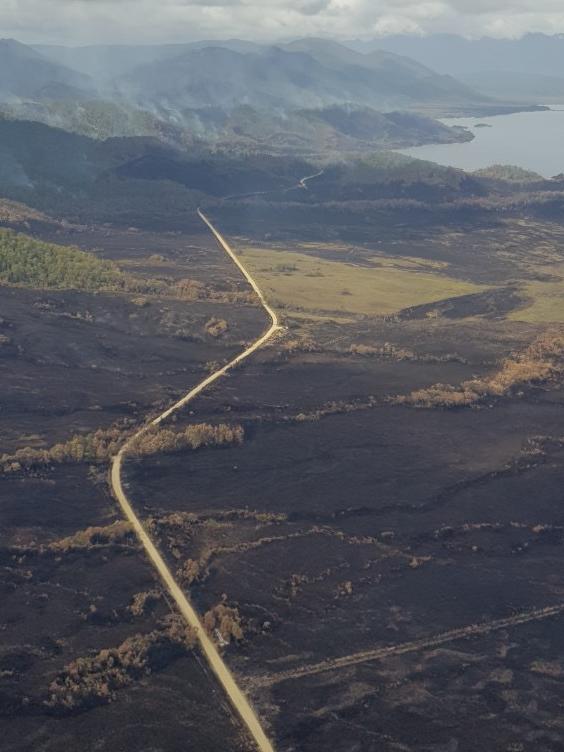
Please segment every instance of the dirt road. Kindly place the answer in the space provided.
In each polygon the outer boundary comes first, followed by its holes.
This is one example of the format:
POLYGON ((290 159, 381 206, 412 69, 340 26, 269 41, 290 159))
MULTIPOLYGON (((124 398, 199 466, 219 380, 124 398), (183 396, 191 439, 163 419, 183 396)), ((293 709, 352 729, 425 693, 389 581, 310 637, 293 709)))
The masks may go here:
POLYGON ((299 183, 299 187, 306 190, 308 189, 307 183, 312 180, 324 174, 324 170, 323 169, 318 172, 312 175, 302 178, 299 183))
POLYGON ((214 235, 219 245, 230 257, 240 270, 255 292, 271 320, 271 327, 245 350, 223 367, 209 376, 192 389, 180 400, 156 418, 148 423, 129 439, 114 458, 111 469, 111 487, 124 515, 131 524, 145 551, 187 623, 196 630, 200 647, 206 659, 224 690, 232 705, 261 752, 274 752, 273 746, 267 737, 257 716, 245 695, 236 682, 216 647, 203 627, 198 614, 175 579, 171 571, 143 526, 125 492, 122 481, 122 465, 131 444, 134 440, 197 397, 201 392, 259 349, 281 329, 276 313, 268 304, 263 294, 254 279, 236 256, 226 241, 202 212, 198 209, 198 215, 214 235))
POLYGON ((285 681, 299 679, 309 676, 386 658, 391 656, 400 655, 436 648, 451 642, 488 634, 497 631, 511 628, 528 623, 562 615, 564 611, 564 604, 558 604, 541 609, 519 613, 502 619, 470 625, 417 640, 348 655, 314 664, 305 665, 295 669, 276 673, 261 678, 253 679, 253 687, 268 686, 285 681))

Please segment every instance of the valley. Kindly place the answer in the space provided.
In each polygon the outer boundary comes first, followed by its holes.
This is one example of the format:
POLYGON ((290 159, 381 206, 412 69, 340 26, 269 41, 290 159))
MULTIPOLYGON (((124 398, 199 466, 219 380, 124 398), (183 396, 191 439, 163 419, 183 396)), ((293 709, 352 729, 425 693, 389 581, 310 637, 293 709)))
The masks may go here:
MULTIPOLYGON (((558 91, 559 80, 547 81, 538 38, 487 40, 388 34, 378 44, 313 37, 246 42, 238 39, 160 44, 94 44, 80 47, 0 40, 0 629, 0 731, 5 752, 253 752, 559 752, 564 748, 563 697, 564 541, 564 175, 558 164, 557 143, 537 134, 554 169, 538 169, 531 123, 560 118, 533 95, 540 76, 549 91, 558 91), (465 170, 397 152, 407 149, 480 149, 481 142, 501 143, 514 118, 525 125, 527 152, 513 164, 487 157, 465 170), (523 87, 500 93, 496 78, 482 88, 494 48, 513 87, 526 50, 538 57, 523 87)), ((551 59, 560 60, 562 39, 550 40, 551 59)))
MULTIPOLYGON (((259 221, 254 235, 234 235, 233 248, 278 310, 287 332, 158 426, 158 433, 227 426, 243 431, 242 441, 220 447, 151 449, 123 464, 123 486, 172 573, 201 614, 225 613, 240 626, 218 646, 241 689, 248 695, 275 749, 321 749, 328 739, 347 750, 353 738, 366 745, 440 748, 454 736, 432 708, 447 696, 456 718, 481 716, 484 736, 505 743, 544 727, 540 707, 517 720, 512 708, 538 693, 555 703, 560 600, 557 567, 561 523, 555 502, 561 483, 562 331, 560 315, 530 316, 533 285, 557 285, 562 229, 553 219, 502 217, 466 233, 452 221, 448 229, 378 222, 377 243, 353 235, 334 237, 331 222, 320 228, 314 211, 292 243, 288 235, 295 208, 282 202, 268 240, 259 221), (415 407, 397 400, 445 384, 456 386, 510 370, 516 374, 466 407, 415 407), (508 708, 492 729, 485 720, 494 708, 508 708), (517 367, 530 347, 530 365, 517 367)), ((215 748, 218 733, 235 749, 253 748, 210 675, 195 661, 192 643, 173 643, 166 635, 166 596, 107 492, 104 441, 122 442, 226 363, 264 331, 264 317, 239 272, 193 213, 190 230, 172 232, 65 225, 13 204, 4 211, 10 225, 51 243, 80 246, 104 263, 116 264, 129 280, 123 289, 79 290, 73 281, 33 291, 29 282, 3 287, 4 411, 10 417, 2 434, 6 520, 4 546, 6 591, 36 602, 58 647, 46 649, 27 609, 11 608, 13 628, 27 636, 4 655, 4 713, 26 722, 27 732, 7 748, 16 751, 65 722, 94 735, 99 749, 114 743, 112 719, 143 692, 164 700, 180 677, 197 695, 178 694, 168 713, 185 703, 185 722, 199 749, 215 748), (84 672, 68 683, 71 663, 139 635, 162 634, 168 645, 120 680, 100 674, 89 690, 84 672), (26 444, 37 451, 97 431, 99 449, 48 460, 16 453, 26 444), (109 597, 101 591, 106 566, 124 581, 109 597), (63 680, 69 689, 64 705, 48 697, 63 680)), ((151 727, 162 749, 176 749, 178 723, 160 711, 151 727)), ((234 232, 238 202, 214 203, 211 221, 234 232)), ((298 195, 316 203, 323 175, 298 195)), ((547 726, 539 737, 547 750, 558 732, 547 726)), ((473 738, 456 736, 461 749, 475 750, 473 738)), ((245 200, 254 213, 261 209, 261 197, 245 200)), ((123 744, 134 738, 122 727, 123 744)))

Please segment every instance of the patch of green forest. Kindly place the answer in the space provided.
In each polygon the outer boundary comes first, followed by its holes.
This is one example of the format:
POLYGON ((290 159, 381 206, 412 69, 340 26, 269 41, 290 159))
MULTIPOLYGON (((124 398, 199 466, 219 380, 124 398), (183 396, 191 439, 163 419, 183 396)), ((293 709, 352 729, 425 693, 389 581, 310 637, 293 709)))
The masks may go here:
POLYGON ((38 288, 63 289, 70 288, 89 291, 125 289, 127 283, 127 278, 116 265, 77 248, 45 243, 7 229, 0 229, 0 281, 9 284, 38 288))

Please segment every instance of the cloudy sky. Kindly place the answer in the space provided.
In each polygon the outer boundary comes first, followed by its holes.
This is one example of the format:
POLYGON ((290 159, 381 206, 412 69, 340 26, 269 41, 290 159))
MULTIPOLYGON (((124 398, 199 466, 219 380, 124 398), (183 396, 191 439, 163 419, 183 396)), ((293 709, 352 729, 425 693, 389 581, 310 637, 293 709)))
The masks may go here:
POLYGON ((564 0, 276 0, 0 0, 0 36, 17 38, 27 43, 154 42, 233 37, 274 40, 307 35, 329 35, 339 38, 372 37, 401 32, 424 33, 443 31, 460 33, 470 37, 480 36, 517 37, 528 31, 564 32, 564 0))

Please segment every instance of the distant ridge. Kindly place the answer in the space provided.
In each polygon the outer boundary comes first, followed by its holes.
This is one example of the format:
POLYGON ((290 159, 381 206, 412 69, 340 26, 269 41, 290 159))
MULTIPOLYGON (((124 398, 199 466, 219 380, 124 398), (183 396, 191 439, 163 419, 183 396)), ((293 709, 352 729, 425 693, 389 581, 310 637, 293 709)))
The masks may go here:
POLYGON ((32 48, 12 39, 0 39, 0 99, 27 98, 39 98, 56 87, 59 97, 75 96, 84 91, 93 92, 94 88, 90 78, 69 68, 47 59, 32 48))
POLYGON ((448 76, 439 75, 412 60, 389 53, 360 54, 337 43, 318 39, 304 39, 284 45, 248 48, 242 43, 236 44, 191 47, 178 56, 155 61, 139 67, 115 81, 115 86, 122 96, 130 96, 138 103, 149 103, 160 106, 192 107, 215 106, 231 107, 242 103, 258 106, 296 108, 351 103, 383 110, 412 107, 422 103, 463 104, 489 101, 486 97, 448 76))

